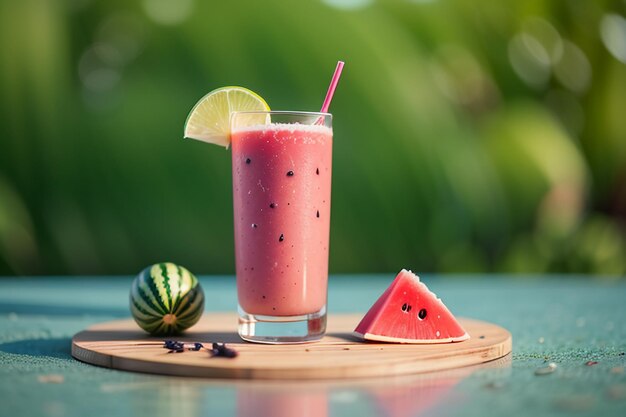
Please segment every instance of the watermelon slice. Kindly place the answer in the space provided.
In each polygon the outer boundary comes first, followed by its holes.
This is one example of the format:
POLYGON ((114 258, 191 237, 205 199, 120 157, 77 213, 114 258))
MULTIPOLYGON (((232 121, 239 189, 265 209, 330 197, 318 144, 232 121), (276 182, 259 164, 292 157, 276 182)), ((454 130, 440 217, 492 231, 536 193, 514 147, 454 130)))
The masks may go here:
POLYGON ((367 340, 401 343, 437 343, 458 342, 466 340, 470 337, 439 298, 421 282, 418 276, 409 271, 403 269, 391 284, 369 310, 355 329, 355 333, 367 340))

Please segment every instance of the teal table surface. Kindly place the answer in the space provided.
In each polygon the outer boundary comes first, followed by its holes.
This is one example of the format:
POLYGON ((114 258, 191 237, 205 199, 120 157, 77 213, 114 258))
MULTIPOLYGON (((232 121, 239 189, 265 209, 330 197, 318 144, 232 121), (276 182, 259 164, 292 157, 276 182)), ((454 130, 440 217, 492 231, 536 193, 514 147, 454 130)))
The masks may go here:
MULTIPOLYGON (((128 292, 132 277, 70 277, 0 278, 0 416, 158 416, 175 415, 187 417, 216 415, 223 416, 413 416, 448 415, 480 416, 491 415, 524 416, 563 415, 626 416, 626 282, 601 280, 593 277, 426 276, 421 277, 456 315, 491 321, 508 329, 513 334, 513 354, 507 358, 482 366, 415 376, 364 380, 309 382, 267 382, 191 379, 133 373, 100 368, 76 361, 70 356, 71 336, 93 323, 128 317, 128 292), (557 365, 551 373, 542 372, 550 362, 557 365)), ((375 275, 338 275, 330 277, 328 310, 332 313, 364 313, 391 281, 394 274, 375 275)), ((233 276, 205 276, 200 279, 207 297, 206 311, 234 311, 237 302, 233 276)))

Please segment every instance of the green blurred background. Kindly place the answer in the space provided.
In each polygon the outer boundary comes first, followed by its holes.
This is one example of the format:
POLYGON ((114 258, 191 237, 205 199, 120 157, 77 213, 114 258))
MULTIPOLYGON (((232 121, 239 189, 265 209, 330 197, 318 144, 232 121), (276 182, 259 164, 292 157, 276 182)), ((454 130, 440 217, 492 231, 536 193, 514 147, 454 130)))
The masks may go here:
POLYGON ((338 58, 347 63, 332 106, 335 136, 330 272, 391 272, 403 267, 432 272, 570 272, 623 276, 626 271, 626 1, 363 0, 247 1, 153 0, 0 0, 0 275, 49 274, 134 274, 151 262, 170 260, 183 264, 196 273, 234 273, 230 153, 218 147, 182 138, 183 124, 190 108, 206 92, 224 85, 243 85, 261 94, 274 109, 318 110, 338 58))

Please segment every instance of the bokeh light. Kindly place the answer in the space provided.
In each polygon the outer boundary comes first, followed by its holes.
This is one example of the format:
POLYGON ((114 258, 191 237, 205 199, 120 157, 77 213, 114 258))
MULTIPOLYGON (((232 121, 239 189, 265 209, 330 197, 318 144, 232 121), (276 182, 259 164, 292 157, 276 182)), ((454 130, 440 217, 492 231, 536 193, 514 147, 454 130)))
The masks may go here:
POLYGON ((164 25, 177 25, 182 23, 189 18, 193 10, 194 4, 194 0, 178 0, 174 1, 170 0, 143 0, 142 3, 144 10, 147 16, 156 23, 164 25))
POLYGON ((347 10, 354 10, 364 8, 372 4, 374 0, 320 0, 327 5, 338 9, 347 10))
POLYGON ((613 56, 621 62, 626 63, 626 19, 619 15, 611 13, 605 15, 602 19, 600 25, 600 32, 602 40, 605 46, 613 56))

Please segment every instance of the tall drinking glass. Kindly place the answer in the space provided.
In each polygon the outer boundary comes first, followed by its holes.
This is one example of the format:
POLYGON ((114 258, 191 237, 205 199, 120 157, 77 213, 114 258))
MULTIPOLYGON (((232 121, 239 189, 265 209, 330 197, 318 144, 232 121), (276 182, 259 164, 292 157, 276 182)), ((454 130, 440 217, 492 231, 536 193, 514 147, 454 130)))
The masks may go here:
POLYGON ((269 112, 234 112, 231 117, 231 130, 236 268, 239 318, 239 334, 244 340, 263 343, 301 343, 320 339, 325 334, 326 322, 330 213, 332 145, 332 115, 327 113, 273 111, 269 112))

